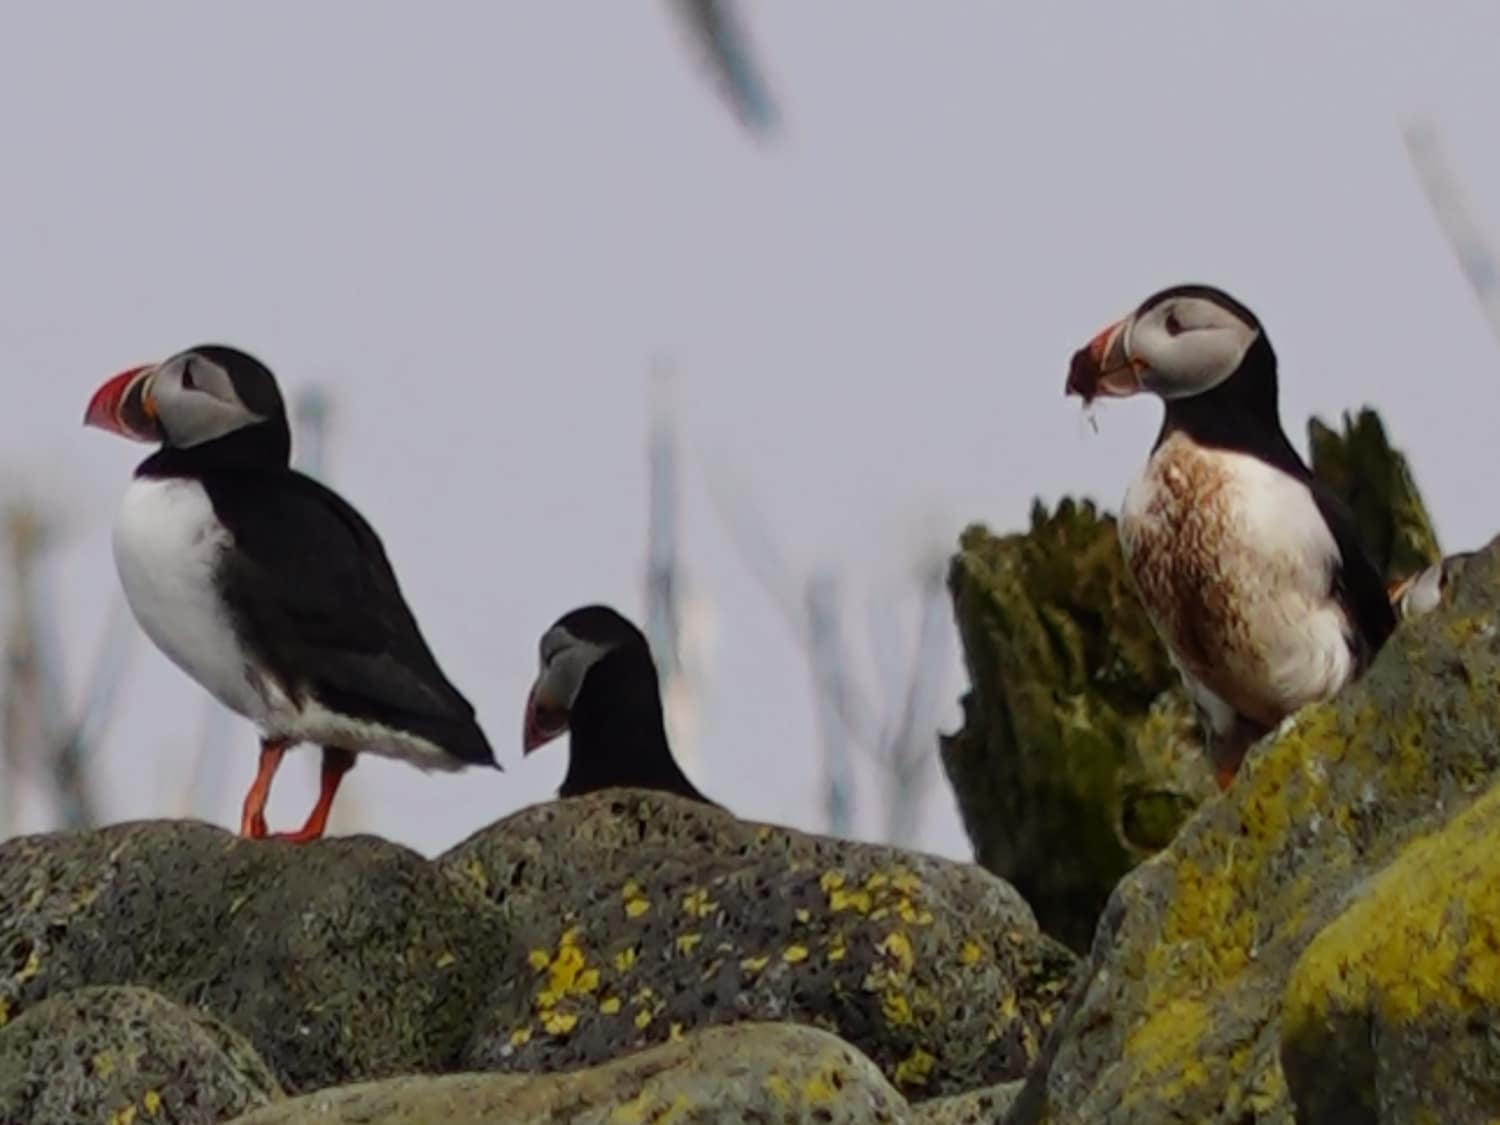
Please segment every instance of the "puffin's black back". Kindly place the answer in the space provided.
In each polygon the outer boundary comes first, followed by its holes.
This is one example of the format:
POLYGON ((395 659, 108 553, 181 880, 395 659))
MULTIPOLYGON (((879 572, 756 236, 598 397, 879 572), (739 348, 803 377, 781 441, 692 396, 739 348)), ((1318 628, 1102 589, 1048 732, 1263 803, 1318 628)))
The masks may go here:
POLYGON ((709 804, 715 804, 697 790, 679 767, 671 751, 666 732, 657 671, 646 638, 632 623, 606 607, 587 607, 564 616, 558 624, 580 639, 614 646, 589 668, 569 713, 570 742, 569 767, 559 793, 566 798, 612 787, 629 787, 661 790, 709 804))
POLYGON ((1308 488, 1337 545, 1342 563, 1333 577, 1333 591, 1354 625, 1356 663, 1363 669, 1394 631, 1396 620, 1384 580, 1367 553, 1353 516, 1343 501, 1319 482, 1286 436, 1279 417, 1277 358, 1265 330, 1253 313, 1223 292, 1206 286, 1181 286, 1154 296, 1142 305, 1143 310, 1172 295, 1197 296, 1218 302, 1260 331, 1235 373, 1215 387, 1199 395, 1167 400, 1162 426, 1153 449, 1174 433, 1183 433, 1198 445, 1247 454, 1273 465, 1308 488))
POLYGON ((477 724, 473 707, 442 672, 403 596, 378 535, 351 505, 320 483, 292 469, 263 472, 220 470, 199 475, 221 521, 234 533, 236 550, 227 557, 219 576, 220 589, 243 639, 273 673, 293 688, 302 687, 334 711, 376 721, 427 738, 461 761, 494 765, 494 753, 477 724))

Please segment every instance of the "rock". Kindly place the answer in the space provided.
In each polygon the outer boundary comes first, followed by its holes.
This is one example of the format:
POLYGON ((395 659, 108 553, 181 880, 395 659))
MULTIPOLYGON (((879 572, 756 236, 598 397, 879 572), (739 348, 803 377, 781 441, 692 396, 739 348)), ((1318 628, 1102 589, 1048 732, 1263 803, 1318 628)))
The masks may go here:
POLYGON ((1315 1122, 1439 1121, 1452 1124, 1493 1121, 1500 1104, 1500 785, 1491 784, 1485 795, 1434 835, 1414 840, 1313 940, 1296 964, 1285 994, 1281 1023, 1281 1061, 1300 1120, 1315 1122))
POLYGON ((641 1125, 650 1122, 713 1125, 728 1121, 775 1122, 779 1125, 897 1125, 916 1120, 873 1063, 837 1037, 811 1028, 774 1024, 744 1024, 714 1028, 596 1067, 542 1076, 462 1075, 397 1079, 320 1092, 236 1118, 234 1125, 472 1125, 641 1125))
MULTIPOLYGON (((964 698, 964 726, 942 742, 943 759, 979 862, 1015 886, 1033 907, 1043 929, 1078 951, 1088 950, 1101 909, 1121 876, 1170 841, 1197 806, 1217 792, 1200 747, 1191 710, 1124 569, 1113 518, 1086 504, 1064 499, 1052 514, 1036 505, 1029 533, 997 538, 981 527, 966 529, 948 578, 973 690, 964 698)), ((1351 505, 1376 561, 1391 579, 1404 578, 1441 557, 1429 521, 1403 456, 1389 445, 1377 414, 1365 409, 1335 432, 1314 419, 1309 426, 1313 471, 1351 505)))
POLYGON ((192 822, 146 822, 77 833, 24 837, 0 844, 0 1023, 14 1019, 49 996, 87 985, 138 984, 229 1023, 253 1044, 289 1091, 314 1089, 344 1080, 454 1067, 470 1032, 474 998, 490 989, 493 951, 506 946, 507 932, 495 910, 467 886, 439 876, 422 856, 371 837, 331 839, 306 846, 240 840, 220 830, 192 822))
POLYGON ((1306 707, 1252 751, 1229 793, 1203 806, 1170 846, 1122 881, 1102 919, 1085 978, 1007 1118, 1008 1125, 1292 1122, 1294 1100, 1312 1122, 1491 1120, 1500 1070, 1492 1051, 1500 977, 1494 894, 1500 827, 1500 545, 1500 539, 1472 557, 1450 585, 1448 605, 1403 623, 1364 678, 1332 701, 1306 707))
POLYGON ((442 857, 438 865, 487 894, 508 918, 546 918, 551 928, 540 945, 507 953, 498 988, 465 1056, 468 1068, 499 1071, 550 1071, 599 1063, 707 1026, 751 1020, 791 1020, 834 1030, 870 1057, 902 1092, 916 1099, 960 1092, 1018 1077, 1026 1071, 1061 1000, 1074 962, 1068 951, 1038 932, 1033 914, 1012 888, 976 867, 879 846, 840 841, 737 820, 725 812, 661 793, 614 790, 527 809, 477 834, 442 857))
POLYGON ((943 759, 979 863, 1013 884, 1033 907, 1044 930, 1078 950, 1086 950, 1105 899, 1123 874, 1170 839, 1197 804, 1216 791, 1213 778, 1175 674, 1125 572, 1113 518, 1099 515, 1091 504, 1065 501, 1050 515, 1037 506, 1029 534, 996 538, 978 526, 965 531, 948 579, 973 688, 964 700, 964 727, 941 744, 943 759))
POLYGON ((154 1125, 211 1125, 281 1098, 281 1090, 269 1070, 242 1036, 218 1021, 191 1012, 144 988, 98 987, 60 993, 28 1009, 0 1032, 0 1121, 41 1125, 78 1125, 83 1122, 150 1122, 154 1125))
POLYGON ((911 1121, 916 1125, 995 1125, 1002 1120, 1020 1092, 1022 1082, 1018 1080, 965 1094, 930 1100, 912 1108, 911 1121))

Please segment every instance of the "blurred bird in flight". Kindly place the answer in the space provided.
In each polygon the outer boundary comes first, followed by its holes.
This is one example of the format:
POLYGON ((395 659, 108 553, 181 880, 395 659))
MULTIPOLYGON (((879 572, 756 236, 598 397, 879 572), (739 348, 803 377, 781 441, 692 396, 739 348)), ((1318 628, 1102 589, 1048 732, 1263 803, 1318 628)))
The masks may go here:
POLYGON ((719 83, 738 117, 750 132, 763 136, 769 134, 777 125, 779 116, 766 84, 753 60, 748 37, 732 0, 672 0, 673 7, 706 51, 719 83))

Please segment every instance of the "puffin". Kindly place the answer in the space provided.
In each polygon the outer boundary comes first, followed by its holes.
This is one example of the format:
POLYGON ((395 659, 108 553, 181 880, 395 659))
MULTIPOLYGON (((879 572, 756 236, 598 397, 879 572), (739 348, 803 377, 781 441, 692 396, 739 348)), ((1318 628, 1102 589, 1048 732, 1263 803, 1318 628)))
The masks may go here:
POLYGON ((539 643, 539 671, 526 700, 523 728, 523 755, 527 756, 566 732, 570 733, 568 770, 558 793, 565 798, 614 787, 646 788, 667 792, 718 807, 692 784, 674 758, 666 732, 657 669, 645 635, 632 622, 611 607, 595 603, 565 613, 543 633, 539 643))
POLYGON ((273 836, 297 844, 322 837, 340 782, 362 752, 405 760, 427 772, 499 765, 468 701, 441 671, 404 599, 380 537, 352 506, 332 490, 290 467, 291 436, 283 396, 270 369, 243 350, 204 343, 153 365, 131 367, 103 383, 88 402, 83 424, 160 447, 136 467, 112 529, 114 560, 125 596, 141 629, 170 660, 229 709, 254 722, 260 734, 259 769, 243 803, 240 834, 256 840, 269 836, 264 809, 284 754, 299 742, 322 746, 320 793, 302 829, 273 836))
POLYGON ((1318 482, 1286 436, 1279 419, 1277 357, 1260 319, 1240 301, 1212 285, 1185 284, 1163 289, 1099 333, 1072 357, 1064 392, 1084 400, 1152 393, 1164 402, 1164 419, 1144 468, 1127 490, 1117 528, 1124 558, 1142 602, 1196 706, 1220 789, 1228 788, 1250 746, 1304 704, 1330 698, 1363 672, 1395 628, 1396 617, 1388 587, 1365 549, 1350 510, 1318 482))
POLYGON ((1467 551, 1447 556, 1404 578, 1390 583, 1388 591, 1397 618, 1402 621, 1432 612, 1442 604, 1454 577, 1464 569, 1477 552, 1467 551))

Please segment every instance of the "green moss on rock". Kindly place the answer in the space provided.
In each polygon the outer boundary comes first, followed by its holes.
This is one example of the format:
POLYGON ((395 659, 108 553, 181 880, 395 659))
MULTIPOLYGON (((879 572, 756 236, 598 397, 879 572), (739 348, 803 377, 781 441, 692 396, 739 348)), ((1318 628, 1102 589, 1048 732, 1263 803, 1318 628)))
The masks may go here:
POLYGON ((1012 888, 978 868, 886 847, 835 840, 737 820, 726 813, 665 794, 618 790, 528 809, 476 835, 440 859, 441 867, 489 894, 507 915, 547 918, 551 928, 534 947, 507 952, 498 989, 465 1057, 470 1068, 511 1071, 553 1070, 596 1063, 712 1025, 758 1019, 794 1020, 835 1031, 867 1054, 899 1089, 913 1098, 935 1097, 1019 1077, 1032 1063, 1065 991, 1075 961, 1065 949, 1038 932, 1033 914, 1012 888))
POLYGON ((1035 910, 1044 929, 1077 950, 1087 949, 1099 911, 1118 878, 1177 831, 1181 818, 1215 789, 1185 702, 1158 703, 1165 693, 1177 695, 1176 676, 1136 596, 1123 565, 1114 520, 1088 504, 1064 500, 1052 514, 1036 507, 1028 534, 996 538, 978 526, 965 531, 948 576, 973 690, 964 698, 964 727, 942 743, 942 756, 979 863, 1014 884, 1035 910))
POLYGON ((218 1021, 191 1012, 144 988, 100 987, 61 993, 32 1007, 0 1030, 0 1121, 28 1125, 83 1125, 87 1123, 174 1125, 211 1125, 281 1098, 280 1087, 262 1060, 240 1035, 218 1021))
MULTIPOLYGON (((1198 805, 1217 792, 1203 754, 1190 706, 1126 574, 1113 519, 1089 503, 1063 500, 1052 513, 1036 505, 1028 533, 999 537, 978 526, 965 531, 948 577, 973 690, 964 699, 964 727, 942 743, 943 759, 979 862, 1016 886, 1033 906, 1043 929, 1080 951, 1088 950, 1101 909, 1121 876, 1169 842, 1198 805)), ((1376 413, 1365 409, 1335 432, 1314 419, 1309 427, 1314 472, 1351 506, 1378 564, 1390 578, 1404 577, 1439 557, 1435 537, 1403 456, 1390 446, 1376 413)))
POLYGON ((1388 579, 1395 580, 1415 573, 1441 558, 1437 537, 1404 455, 1391 446, 1377 412, 1367 408, 1354 415, 1344 414, 1342 431, 1334 431, 1315 418, 1308 422, 1310 465, 1316 476, 1345 501, 1354 515, 1367 550, 1388 579))
MULTIPOLYGON (((1375 1050, 1375 1071, 1399 1057, 1402 1039, 1357 1046, 1353 1026, 1395 1031, 1395 1015, 1422 1011, 1433 1017, 1425 1032, 1490 1027, 1489 957, 1466 961, 1461 951, 1490 939, 1491 871, 1479 858, 1494 843, 1495 797, 1466 810, 1500 778, 1500 540, 1476 555, 1454 582, 1449 605, 1403 624, 1364 678, 1331 702, 1305 707, 1252 754, 1228 794, 1203 806, 1170 847, 1123 879, 1104 914, 1086 978, 1013 1109, 1007 1125, 1086 1122, 1113 1125, 1182 1120, 1224 1125, 1293 1120, 1288 1078, 1313 1098, 1319 1070, 1333 1088, 1385 1096, 1379 1083, 1364 1086, 1375 1050), (1282 1070, 1283 1019, 1294 1064, 1282 1070), (1397 920, 1408 893, 1417 895, 1411 919, 1397 920), (1412 1000, 1431 991, 1431 1009, 1412 1000)), ((1397 1086, 1423 1075, 1425 1065, 1407 1057, 1397 1066, 1397 1086)), ((1461 1077, 1463 1053, 1443 1048, 1433 1057, 1461 1077)))

